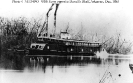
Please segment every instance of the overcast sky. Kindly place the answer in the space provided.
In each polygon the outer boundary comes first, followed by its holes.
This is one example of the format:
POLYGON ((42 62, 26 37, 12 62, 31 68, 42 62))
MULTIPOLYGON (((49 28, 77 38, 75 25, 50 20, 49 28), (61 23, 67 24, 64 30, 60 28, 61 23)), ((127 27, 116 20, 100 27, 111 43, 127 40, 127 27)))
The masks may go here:
MULTIPOLYGON (((113 35, 117 32, 120 32, 124 38, 128 39, 133 40, 133 14, 132 10, 133 6, 133 0, 119 0, 119 3, 64 3, 60 4, 59 8, 57 12, 57 31, 61 30, 60 29, 64 30, 69 22, 69 26, 72 30, 76 32, 76 31, 80 30, 81 26, 81 22, 82 22, 83 30, 85 33, 96 33, 100 34, 113 35)), ((51 5, 51 3, 12 3, 12 0, 0 0, 0 16, 2 17, 6 17, 13 18, 23 16, 28 18, 32 18, 32 17, 36 18, 39 17, 45 19, 45 15, 51 5)), ((49 21, 51 22, 49 27, 53 27, 53 21, 54 8, 50 13, 49 21)))

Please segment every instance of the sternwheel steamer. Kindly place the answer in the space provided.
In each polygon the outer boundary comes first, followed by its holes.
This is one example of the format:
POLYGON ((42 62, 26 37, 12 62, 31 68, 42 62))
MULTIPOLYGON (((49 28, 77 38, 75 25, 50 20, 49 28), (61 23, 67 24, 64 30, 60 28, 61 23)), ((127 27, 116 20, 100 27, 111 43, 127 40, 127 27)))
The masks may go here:
POLYGON ((38 37, 36 42, 31 44, 30 49, 29 47, 29 52, 27 56, 39 56, 56 55, 60 56, 65 55, 65 56, 74 55, 84 55, 91 56, 96 54, 96 52, 99 52, 105 49, 102 48, 102 43, 96 42, 91 42, 83 40, 79 40, 71 39, 71 38, 70 34, 66 31, 67 32, 60 32, 60 37, 55 37, 55 33, 51 35, 51 33, 49 36, 48 31, 48 19, 49 15, 48 17, 50 11, 51 11, 53 6, 56 5, 56 7, 54 15, 54 25, 56 29, 56 16, 57 10, 59 6, 59 4, 52 4, 52 5, 48 11, 46 15, 46 19, 43 25, 43 26, 38 34, 38 37))

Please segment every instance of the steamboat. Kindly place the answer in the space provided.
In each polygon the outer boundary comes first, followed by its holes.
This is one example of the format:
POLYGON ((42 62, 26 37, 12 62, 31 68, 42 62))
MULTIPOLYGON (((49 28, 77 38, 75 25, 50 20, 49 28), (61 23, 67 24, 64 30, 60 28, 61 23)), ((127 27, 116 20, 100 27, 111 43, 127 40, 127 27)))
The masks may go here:
POLYGON ((105 50, 102 47, 102 43, 98 42, 90 42, 86 40, 80 40, 72 39, 70 34, 66 31, 62 32, 60 32, 60 34, 57 38, 55 34, 56 24, 56 16, 57 10, 59 6, 59 4, 51 4, 53 5, 51 6, 46 14, 46 18, 42 28, 40 30, 37 36, 37 41, 35 43, 31 43, 31 45, 29 49, 27 57, 28 56, 39 56, 56 55, 62 55, 60 56, 65 55, 65 56, 70 55, 87 55, 87 56, 91 55, 95 55, 96 53, 105 50), (56 7, 54 15, 54 33, 52 34, 48 34, 48 22, 49 12, 53 9, 51 8, 55 5, 57 5, 54 7, 56 7))

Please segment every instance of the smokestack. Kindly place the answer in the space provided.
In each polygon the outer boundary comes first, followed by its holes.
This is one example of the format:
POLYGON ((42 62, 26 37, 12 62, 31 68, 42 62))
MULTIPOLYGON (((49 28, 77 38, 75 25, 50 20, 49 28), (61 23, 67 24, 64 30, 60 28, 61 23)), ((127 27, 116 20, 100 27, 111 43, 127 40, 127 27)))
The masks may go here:
POLYGON ((56 7, 54 15, 54 34, 55 36, 56 28, 56 16, 59 5, 60 4, 56 4, 56 7))
POLYGON ((46 15, 46 30, 48 36, 48 22, 49 12, 51 11, 54 4, 52 4, 48 11, 46 15))

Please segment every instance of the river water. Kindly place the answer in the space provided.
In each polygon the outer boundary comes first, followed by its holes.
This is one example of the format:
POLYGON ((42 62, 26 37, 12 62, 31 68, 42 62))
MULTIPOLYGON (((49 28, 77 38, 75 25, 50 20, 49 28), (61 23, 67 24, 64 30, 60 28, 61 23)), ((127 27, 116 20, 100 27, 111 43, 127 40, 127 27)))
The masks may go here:
MULTIPOLYGON (((107 60, 96 59, 85 57, 63 57, 51 57, 53 58, 48 58, 44 60, 37 61, 33 60, 32 59, 26 62, 27 65, 26 65, 21 68, 15 69, 11 68, 7 69, 3 68, 0 69, 0 83, 133 83, 133 75, 129 67, 129 59, 105 59, 107 60)), ((20 64, 19 62, 18 66, 20 64)))

